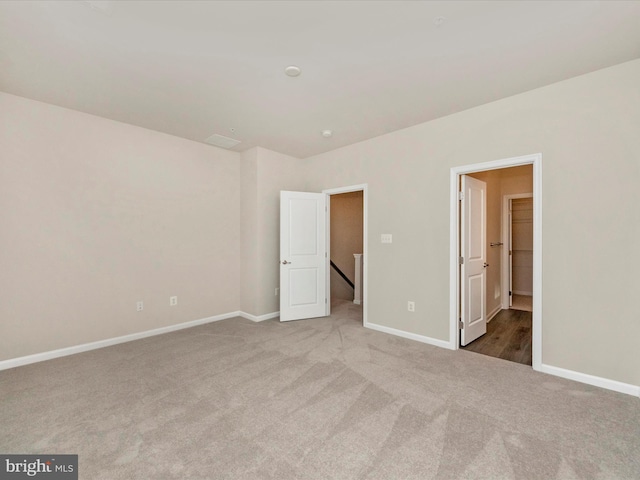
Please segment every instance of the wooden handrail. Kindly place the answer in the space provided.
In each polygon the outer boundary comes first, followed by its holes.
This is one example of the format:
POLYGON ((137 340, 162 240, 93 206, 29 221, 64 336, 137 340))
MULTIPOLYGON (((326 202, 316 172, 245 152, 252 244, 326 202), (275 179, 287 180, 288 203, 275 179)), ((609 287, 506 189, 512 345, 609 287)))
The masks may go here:
POLYGON ((332 260, 330 260, 330 264, 336 271, 349 285, 352 289, 355 289, 354 283, 342 272, 332 260))

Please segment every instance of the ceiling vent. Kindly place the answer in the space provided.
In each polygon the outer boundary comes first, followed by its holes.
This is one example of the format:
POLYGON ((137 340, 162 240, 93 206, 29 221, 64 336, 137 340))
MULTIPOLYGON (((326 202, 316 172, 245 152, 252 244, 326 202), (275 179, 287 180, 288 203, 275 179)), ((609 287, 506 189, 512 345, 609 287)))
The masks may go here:
POLYGON ((241 143, 241 141, 232 138, 217 134, 213 134, 205 140, 205 143, 223 148, 228 149, 232 148, 241 143))

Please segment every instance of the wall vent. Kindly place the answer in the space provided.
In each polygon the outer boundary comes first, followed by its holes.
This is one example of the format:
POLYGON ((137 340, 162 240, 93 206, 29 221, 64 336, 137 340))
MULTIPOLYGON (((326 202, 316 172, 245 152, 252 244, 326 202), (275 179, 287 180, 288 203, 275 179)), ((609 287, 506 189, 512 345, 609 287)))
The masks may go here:
POLYGON ((217 134, 213 134, 205 140, 205 143, 227 149, 233 148, 235 146, 241 143, 241 141, 232 138, 217 134))

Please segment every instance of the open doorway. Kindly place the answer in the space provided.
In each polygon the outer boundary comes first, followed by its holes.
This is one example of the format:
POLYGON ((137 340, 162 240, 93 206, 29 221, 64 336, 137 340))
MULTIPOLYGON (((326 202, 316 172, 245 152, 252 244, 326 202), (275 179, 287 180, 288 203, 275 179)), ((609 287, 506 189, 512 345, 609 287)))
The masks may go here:
POLYGON ((364 285, 364 244, 365 234, 364 199, 365 193, 363 189, 352 189, 348 188, 331 191, 327 191, 328 219, 328 250, 329 254, 328 283, 329 300, 332 315, 338 315, 363 324, 364 285))
POLYGON ((485 261, 483 269, 486 312, 485 332, 466 344, 461 340, 461 349, 532 366, 532 293, 533 215, 533 171, 532 164, 501 169, 469 173, 462 177, 461 181, 468 177, 481 181, 485 191, 485 225, 481 226, 485 237, 481 243, 484 253, 485 261))
POLYGON ((539 370, 541 362, 541 274, 541 210, 541 155, 522 157, 452 169, 452 305, 452 349, 460 348, 529 365, 539 370))
POLYGON ((533 304, 533 193, 528 193, 503 195, 503 236, 504 240, 503 257, 503 271, 502 276, 504 297, 508 300, 508 308, 521 311, 532 312, 533 304))
POLYGON ((361 251, 356 255, 360 265, 354 273, 354 296, 350 303, 358 307, 358 322, 367 327, 367 309, 368 305, 367 286, 367 184, 325 190, 321 193, 286 191, 280 191, 280 322, 332 316, 331 302, 331 196, 360 191, 359 201, 361 207, 357 222, 362 232, 361 240, 355 249, 361 251))

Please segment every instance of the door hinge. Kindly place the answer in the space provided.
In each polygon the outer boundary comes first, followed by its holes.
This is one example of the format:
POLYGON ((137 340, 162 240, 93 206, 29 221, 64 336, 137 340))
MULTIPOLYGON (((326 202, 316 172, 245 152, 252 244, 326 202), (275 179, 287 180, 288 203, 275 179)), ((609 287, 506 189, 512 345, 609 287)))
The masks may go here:
POLYGON ((327 298, 325 298, 325 305, 327 302, 327 298))
POLYGON ((459 201, 465 200, 464 199, 464 193, 463 191, 459 191, 458 193, 458 197, 459 201))
POLYGON ((460 256, 459 259, 459 263, 460 265, 464 264, 464 257, 460 256))
POLYGON ((460 318, 459 320, 459 329, 464 329, 464 324, 462 320, 460 318))
POLYGON ((509 296, 512 296, 512 291, 509 291, 509 296))

